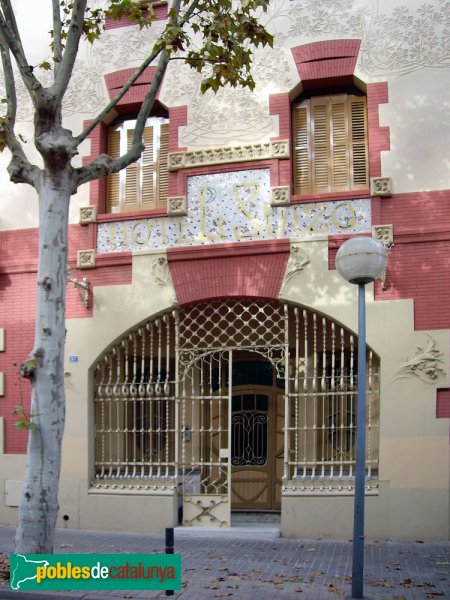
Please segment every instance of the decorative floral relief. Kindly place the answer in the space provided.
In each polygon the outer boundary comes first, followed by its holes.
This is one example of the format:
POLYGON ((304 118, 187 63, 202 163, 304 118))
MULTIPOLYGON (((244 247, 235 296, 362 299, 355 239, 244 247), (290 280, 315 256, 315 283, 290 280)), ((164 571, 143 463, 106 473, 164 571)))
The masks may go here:
POLYGON ((158 286, 163 287, 167 287, 172 284, 171 275, 167 259, 163 256, 159 256, 153 260, 151 268, 152 274, 158 286))
POLYGON ((297 244, 292 244, 290 254, 284 278, 283 285, 287 283, 293 276, 303 270, 306 265, 310 263, 310 259, 306 252, 297 244))
POLYGON ((77 269, 88 269, 96 267, 96 253, 95 249, 90 249, 88 250, 81 250, 77 251, 77 269))
POLYGON ((384 197, 388 197, 392 196, 392 177, 372 177, 370 180, 371 195, 374 196, 384 197))
POLYGON ((428 334, 428 342, 426 347, 417 346, 416 354, 412 359, 407 359, 402 367, 398 371, 398 377, 415 377, 428 384, 435 384, 438 380, 440 376, 445 376, 443 353, 436 348, 436 341, 428 334))
MULTIPOLYGON (((201 95, 198 90, 201 76, 179 61, 174 61, 167 72, 161 93, 161 101, 170 106, 185 104, 189 105, 189 121, 186 127, 180 129, 180 144, 190 148, 266 141, 276 134, 276 122, 270 117, 267 102, 270 93, 291 91, 298 81, 290 49, 297 45, 322 39, 355 38, 362 41, 357 69, 369 78, 406 73, 425 68, 448 68, 450 64, 450 39, 448 35, 450 2, 443 0, 424 2, 416 7, 407 5, 401 0, 397 3, 377 0, 273 0, 265 17, 268 29, 276 35, 274 48, 259 49, 255 54, 253 69, 256 85, 255 91, 229 88, 201 95)), ((110 30, 91 48, 89 44, 83 45, 64 105, 65 115, 83 114, 92 116, 102 108, 108 98, 104 82, 104 74, 136 65, 146 56, 155 39, 164 26, 164 22, 155 22, 149 30, 129 27, 110 30)), ((31 120, 31 109, 21 78, 17 77, 20 120, 31 120)), ((50 83, 52 74, 39 72, 39 76, 50 83)))
POLYGON ((277 43, 293 46, 296 39, 301 43, 322 39, 352 38, 362 40, 360 62, 360 68, 370 76, 404 73, 428 67, 450 67, 450 59, 448 29, 450 8, 450 2, 424 2, 416 8, 408 6, 404 3, 382 2, 378 0, 357 1, 353 0, 336 0, 332 2, 312 0, 275 0, 270 6, 268 26, 277 34, 277 43))
POLYGON ((393 235, 393 225, 380 225, 372 227, 372 237, 380 242, 389 250, 394 244, 393 235))
POLYGON ((80 207, 79 212, 79 223, 84 225, 96 222, 97 212, 97 206, 93 205, 88 206, 80 207))
POLYGON ((281 141, 271 142, 263 144, 249 144, 238 146, 219 147, 193 151, 169 153, 169 161, 168 165, 170 171, 203 165, 209 165, 225 163, 230 163, 271 158, 289 158, 289 143, 286 139, 281 141))
POLYGON ((290 186, 279 186, 271 188, 271 206, 284 206, 289 205, 290 201, 290 186))
POLYGON ((178 197, 169 197, 167 200, 167 210, 168 216, 184 216, 187 212, 187 200, 185 196, 180 196, 178 197))

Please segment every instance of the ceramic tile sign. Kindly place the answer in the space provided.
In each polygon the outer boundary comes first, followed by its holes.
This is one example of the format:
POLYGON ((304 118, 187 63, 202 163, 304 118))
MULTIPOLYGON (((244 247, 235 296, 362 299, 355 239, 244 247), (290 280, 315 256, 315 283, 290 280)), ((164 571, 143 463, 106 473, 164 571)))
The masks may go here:
POLYGON ((121 221, 118 214, 118 221, 98 224, 97 253, 104 253, 124 251, 144 251, 174 247, 286 238, 300 239, 346 233, 365 233, 371 231, 371 220, 370 199, 319 202, 278 207, 271 206, 270 172, 267 168, 210 174, 189 177, 187 185, 187 216, 149 218, 121 221))

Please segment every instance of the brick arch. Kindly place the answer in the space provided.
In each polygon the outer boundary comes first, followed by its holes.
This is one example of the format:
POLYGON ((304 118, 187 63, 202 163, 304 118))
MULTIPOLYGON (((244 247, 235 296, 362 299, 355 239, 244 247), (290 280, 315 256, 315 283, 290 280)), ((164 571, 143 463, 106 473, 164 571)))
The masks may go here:
POLYGON ((232 244, 209 245, 202 247, 169 249, 167 255, 178 304, 182 306, 203 300, 230 297, 249 297, 271 299, 277 299, 280 291, 290 251, 290 241, 282 239, 257 243, 253 242, 243 242, 232 244))
POLYGON ((292 49, 292 53, 302 84, 303 89, 314 89, 339 85, 345 85, 353 83, 353 78, 360 47, 362 40, 352 39, 341 39, 339 40, 329 40, 305 44, 292 49))
MULTIPOLYGON (((135 104, 140 105, 143 101, 147 92, 148 88, 151 83, 156 72, 157 68, 153 66, 149 66, 142 73, 123 97, 118 102, 115 107, 120 109, 122 107, 135 104)), ((104 78, 110 99, 113 99, 137 69, 134 68, 128 68, 104 75, 104 78)), ((160 89, 159 88, 156 97, 158 99, 160 89)))

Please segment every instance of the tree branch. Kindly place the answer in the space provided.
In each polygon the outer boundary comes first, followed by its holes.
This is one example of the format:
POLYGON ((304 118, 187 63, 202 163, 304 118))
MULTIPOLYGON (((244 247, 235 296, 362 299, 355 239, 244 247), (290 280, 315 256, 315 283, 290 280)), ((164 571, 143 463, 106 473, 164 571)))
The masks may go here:
POLYGON ((14 127, 16 119, 17 107, 17 100, 15 82, 14 74, 8 47, 5 47, 0 38, 0 48, 6 93, 7 109, 5 119, 11 127, 14 127))
POLYGON ((142 143, 142 139, 144 127, 153 105, 160 86, 164 77, 170 57, 164 49, 161 53, 158 63, 158 67, 147 92, 136 119, 136 123, 133 134, 132 145, 142 143))
POLYGON ((9 125, 6 121, 0 124, 0 138, 11 152, 11 160, 7 168, 11 181, 15 183, 27 183, 38 190, 41 182, 41 170, 29 161, 24 152, 21 144, 9 125))
POLYGON ((36 96, 36 92, 42 88, 42 86, 38 79, 34 76, 32 67, 29 65, 22 45, 21 38, 17 25, 14 12, 11 5, 10 0, 0 0, 0 4, 2 11, 0 15, 0 39, 4 46, 9 48, 15 59, 25 85, 33 102, 36 96))
POLYGON ((88 165, 80 168, 74 169, 75 180, 74 191, 81 185, 120 171, 132 163, 137 161, 141 155, 144 149, 144 145, 141 141, 141 144, 133 145, 126 154, 116 159, 112 159, 109 155, 103 154, 100 155, 88 165))
MULTIPOLYGON (((157 57, 163 50, 159 48, 152 52, 136 70, 119 92, 76 138, 78 144, 85 140, 93 130, 105 117, 114 107, 132 86, 143 72, 157 57)), ((177 20, 180 10, 181 0, 174 0, 171 10, 171 16, 169 20, 169 25, 177 24, 177 20)), ((194 0, 184 13, 178 24, 181 27, 188 21, 200 0, 194 0)), ((149 107, 147 113, 147 117, 151 109, 155 96, 153 82, 152 87, 147 96, 145 101, 149 107), (148 98, 149 94, 153 96, 148 98)), ((159 80, 155 92, 157 92, 159 86, 162 81, 163 73, 159 80)), ((159 68, 154 78, 158 77, 159 68)), ((165 64, 164 73, 167 66, 165 64)))
POLYGON ((105 107, 89 124, 76 138, 77 143, 79 144, 86 139, 93 130, 105 117, 128 91, 143 72, 153 61, 160 54, 161 50, 157 50, 152 52, 138 68, 127 82, 121 89, 119 92, 105 107))
POLYGON ((57 73, 55 71, 55 81, 52 90, 55 96, 57 102, 61 102, 64 95, 70 82, 75 62, 78 52, 79 44, 83 29, 83 24, 86 10, 87 0, 74 0, 73 4, 72 15, 70 22, 65 48, 57 73))
POLYGON ((165 73, 169 59, 169 55, 164 49, 161 53, 157 71, 153 79, 138 115, 134 132, 131 146, 127 153, 117 159, 113 159, 109 156, 105 154, 100 155, 88 165, 75 170, 76 174, 76 187, 82 184, 105 176, 109 174, 118 172, 139 159, 145 147, 142 141, 144 126, 165 73))
POLYGON ((197 8, 200 1, 201 0, 192 0, 191 4, 189 5, 183 14, 182 17, 179 22, 179 25, 182 26, 186 24, 194 14, 194 12, 197 8))
POLYGON ((54 68, 54 77, 56 78, 62 58, 62 24, 60 10, 60 4, 59 0, 52 0, 53 10, 53 46, 54 68))
POLYGON ((34 187, 38 186, 38 180, 40 171, 36 166, 31 164, 27 158, 19 141, 14 132, 17 109, 17 100, 14 74, 12 66, 9 48, 5 45, 3 40, 0 35, 0 51, 5 85, 7 105, 6 115, 0 119, 0 139, 1 149, 6 146, 10 150, 12 157, 8 169, 10 176, 12 182, 24 182, 28 183, 34 187))

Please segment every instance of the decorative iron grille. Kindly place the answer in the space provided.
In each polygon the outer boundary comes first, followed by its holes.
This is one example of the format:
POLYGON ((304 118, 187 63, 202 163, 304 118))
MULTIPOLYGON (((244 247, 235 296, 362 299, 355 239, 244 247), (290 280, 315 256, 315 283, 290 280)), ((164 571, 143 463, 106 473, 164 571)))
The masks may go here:
MULTIPOLYGON (((240 371, 235 368, 241 351, 253 353, 275 369, 277 387, 284 390, 284 483, 305 484, 310 490, 323 485, 324 480, 351 479, 354 473, 354 448, 356 429, 357 339, 352 333, 326 317, 299 307, 260 300, 236 299, 199 304, 152 319, 124 336, 98 362, 95 369, 95 477, 99 485, 113 485, 115 480, 125 480, 132 485, 151 479, 156 486, 171 480, 174 487, 181 478, 190 494, 228 494, 232 460, 263 460, 264 450, 262 443, 263 423, 252 423, 253 433, 244 435, 246 448, 235 452, 232 437, 232 402, 233 374, 240 371)), ((367 356, 367 475, 376 478, 378 471, 379 389, 379 360, 369 348, 367 356)))

